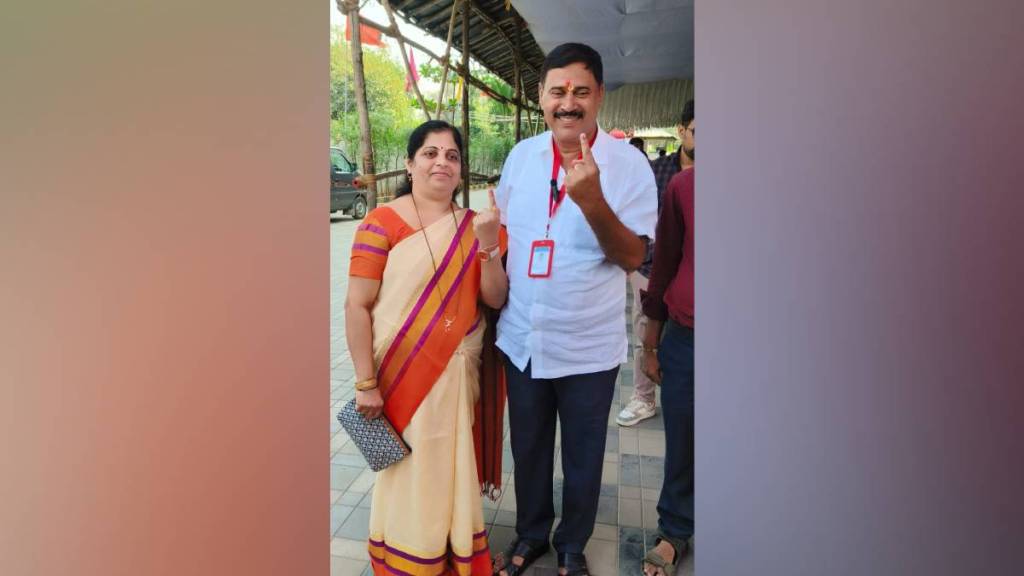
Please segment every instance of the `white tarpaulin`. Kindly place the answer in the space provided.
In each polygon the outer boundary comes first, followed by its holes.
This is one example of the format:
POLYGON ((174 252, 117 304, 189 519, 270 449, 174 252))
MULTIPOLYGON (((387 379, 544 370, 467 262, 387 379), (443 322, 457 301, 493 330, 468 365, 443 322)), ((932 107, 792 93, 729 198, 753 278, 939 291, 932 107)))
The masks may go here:
POLYGON ((513 0, 512 4, 528 24, 531 34, 545 53, 564 42, 582 42, 596 49, 602 57, 606 90, 613 90, 624 84, 641 84, 673 79, 692 79, 694 67, 694 0, 513 0))

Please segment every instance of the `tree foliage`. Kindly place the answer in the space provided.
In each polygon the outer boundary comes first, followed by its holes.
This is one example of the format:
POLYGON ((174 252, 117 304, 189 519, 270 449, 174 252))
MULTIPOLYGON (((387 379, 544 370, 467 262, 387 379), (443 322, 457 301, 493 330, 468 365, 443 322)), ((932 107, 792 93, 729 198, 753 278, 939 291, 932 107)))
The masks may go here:
MULTIPOLYGON (((410 105, 410 99, 404 89, 405 81, 402 66, 392 61, 384 49, 363 47, 363 61, 367 100, 376 164, 379 170, 393 167, 396 158, 404 158, 406 140, 410 132, 419 122, 420 117, 410 105)), ((361 165, 360 135, 354 89, 353 68, 349 43, 332 41, 331 48, 331 142, 339 142, 357 163, 361 165)))
MULTIPOLYGON (((379 172, 399 167, 406 154, 406 144, 409 133, 423 120, 416 96, 405 91, 405 75, 402 63, 392 60, 386 50, 363 46, 364 72, 376 167, 379 172)), ((474 87, 468 85, 470 100, 470 147, 468 154, 472 171, 487 174, 497 173, 514 143, 513 108, 490 97, 474 87)), ((342 30, 335 30, 335 41, 331 43, 330 68, 331 143, 340 143, 352 160, 361 166, 360 136, 354 90, 350 44, 341 39, 342 30)), ((458 77, 451 69, 448 76, 443 117, 461 128, 461 100, 455 93, 458 77)), ((514 90, 498 77, 481 68, 473 67, 473 74, 496 92, 510 98, 514 90)), ((419 65, 420 77, 439 83, 442 70, 436 63, 427 62, 419 65)), ((436 107, 436 93, 423 95, 432 114, 436 107)))

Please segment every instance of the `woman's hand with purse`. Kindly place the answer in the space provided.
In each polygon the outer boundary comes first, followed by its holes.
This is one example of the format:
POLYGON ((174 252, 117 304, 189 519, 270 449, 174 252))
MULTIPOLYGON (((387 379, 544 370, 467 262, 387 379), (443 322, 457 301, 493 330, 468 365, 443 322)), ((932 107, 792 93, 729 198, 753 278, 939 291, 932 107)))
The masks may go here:
POLYGON ((377 418, 382 414, 384 401, 378 387, 363 391, 356 391, 355 398, 357 411, 363 415, 368 421, 377 418))

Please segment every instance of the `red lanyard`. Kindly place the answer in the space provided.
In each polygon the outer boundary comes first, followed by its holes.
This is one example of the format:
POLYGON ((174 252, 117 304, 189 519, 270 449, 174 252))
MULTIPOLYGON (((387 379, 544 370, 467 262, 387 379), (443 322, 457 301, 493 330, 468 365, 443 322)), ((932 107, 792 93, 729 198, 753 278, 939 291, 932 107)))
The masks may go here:
MULTIPOLYGON (((565 198, 565 186, 564 181, 560 188, 557 187, 557 182, 558 172, 562 165, 562 158, 557 144, 552 137, 553 157, 553 163, 550 184, 549 211, 549 218, 546 230, 545 237, 547 237, 550 229, 550 224, 551 220, 565 198)), ((597 136, 597 132, 595 131, 594 137, 590 139, 588 143, 592 148, 597 136)), ((577 158, 582 160, 582 149, 577 158)))

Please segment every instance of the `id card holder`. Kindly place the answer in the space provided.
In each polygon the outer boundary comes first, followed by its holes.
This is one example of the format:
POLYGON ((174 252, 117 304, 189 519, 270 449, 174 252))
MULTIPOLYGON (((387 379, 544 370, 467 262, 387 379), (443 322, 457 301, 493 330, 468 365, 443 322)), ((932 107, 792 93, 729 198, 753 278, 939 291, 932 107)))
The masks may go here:
POLYGON ((553 240, 547 239, 533 241, 531 247, 530 260, 528 270, 528 276, 532 278, 546 278, 550 276, 552 264, 554 244, 553 240))

